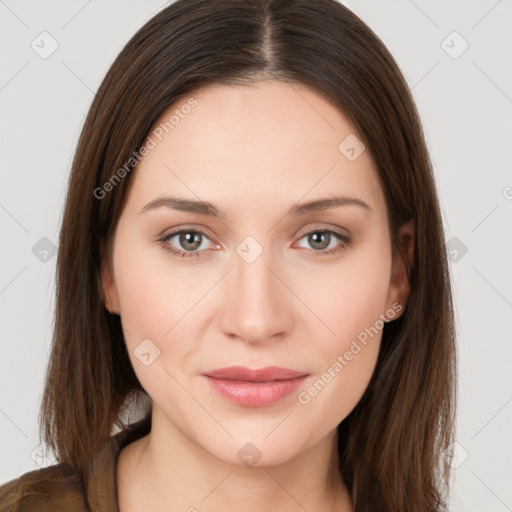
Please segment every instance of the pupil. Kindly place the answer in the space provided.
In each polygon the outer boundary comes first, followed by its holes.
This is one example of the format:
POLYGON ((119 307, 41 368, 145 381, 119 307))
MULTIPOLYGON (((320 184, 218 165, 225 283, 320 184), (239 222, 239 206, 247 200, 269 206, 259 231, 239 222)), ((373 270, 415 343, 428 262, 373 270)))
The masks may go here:
POLYGON ((189 246, 188 249, 193 249, 197 248, 200 244, 200 241, 198 244, 199 233, 196 233, 188 232, 181 235, 181 239, 180 241, 184 247, 185 247, 189 246), (194 238, 196 239, 194 242, 194 238), (192 246, 191 248, 190 246, 191 244, 192 246))
POLYGON ((322 237, 326 239, 328 238, 326 233, 320 232, 315 233, 309 236, 313 239, 312 245, 315 246, 315 244, 319 244, 321 246, 316 248, 322 249, 326 247, 327 247, 328 243, 326 245, 325 241, 325 239, 323 243, 318 239, 322 237))

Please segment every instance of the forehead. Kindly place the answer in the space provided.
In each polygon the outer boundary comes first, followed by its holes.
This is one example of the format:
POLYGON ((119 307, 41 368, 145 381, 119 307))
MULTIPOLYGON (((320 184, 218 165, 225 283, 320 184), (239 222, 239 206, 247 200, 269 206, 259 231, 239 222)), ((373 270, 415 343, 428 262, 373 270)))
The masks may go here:
POLYGON ((226 204, 234 204, 238 198, 241 209, 252 204, 256 207, 263 197, 267 203, 288 205, 302 199, 310 199, 335 193, 359 196, 377 209, 384 207, 384 200, 369 152, 364 150, 357 159, 350 161, 338 147, 346 138, 357 136, 355 128, 344 114, 322 95, 307 86, 270 80, 247 86, 233 85, 213 85, 197 90, 169 107, 153 126, 148 135, 154 144, 139 164, 132 178, 131 199, 139 206, 164 193, 180 194, 226 204))

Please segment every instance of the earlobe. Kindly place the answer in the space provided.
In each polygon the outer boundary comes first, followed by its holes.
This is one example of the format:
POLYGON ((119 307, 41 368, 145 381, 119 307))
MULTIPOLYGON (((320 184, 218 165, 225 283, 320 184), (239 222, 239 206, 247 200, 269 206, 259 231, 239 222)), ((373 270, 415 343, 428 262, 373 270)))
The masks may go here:
MULTIPOLYGON (((412 267, 414 256, 414 242, 415 236, 414 223, 414 219, 411 219, 400 227, 398 237, 400 255, 398 252, 393 255, 392 269, 388 292, 387 308, 395 309, 400 305, 399 311, 403 312, 407 303, 410 291, 410 268, 412 267)), ((395 319, 403 313, 401 313, 393 319, 395 319)))
POLYGON ((108 259, 105 254, 105 250, 103 240, 100 245, 101 263, 101 289, 105 308, 112 314, 119 314, 119 312, 117 301, 117 296, 108 259))
POLYGON ((102 277, 102 286, 103 298, 105 306, 105 307, 110 314, 114 314, 114 311, 112 311, 112 302, 111 300, 104 282, 104 280, 102 277))

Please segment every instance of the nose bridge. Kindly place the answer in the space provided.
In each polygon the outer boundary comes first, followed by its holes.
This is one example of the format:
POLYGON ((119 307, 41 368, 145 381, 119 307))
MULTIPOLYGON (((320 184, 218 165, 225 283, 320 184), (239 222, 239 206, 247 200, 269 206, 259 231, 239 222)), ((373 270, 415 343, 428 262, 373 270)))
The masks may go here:
POLYGON ((289 330, 292 319, 289 292, 276 276, 276 270, 279 266, 270 248, 265 248, 252 237, 248 237, 239 244, 234 255, 234 269, 228 282, 228 295, 223 313, 222 327, 226 334, 236 336, 245 341, 254 343, 266 341, 289 330))

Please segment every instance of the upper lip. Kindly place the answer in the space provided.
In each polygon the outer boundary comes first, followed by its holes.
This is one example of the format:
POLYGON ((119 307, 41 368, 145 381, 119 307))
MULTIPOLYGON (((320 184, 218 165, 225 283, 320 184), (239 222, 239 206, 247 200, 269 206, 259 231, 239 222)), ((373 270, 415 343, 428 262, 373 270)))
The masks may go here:
POLYGON ((289 369, 273 366, 266 367, 258 369, 253 369, 241 366, 230 366, 232 367, 221 368, 209 371, 202 374, 216 379, 233 380, 237 380, 251 382, 266 382, 278 380, 287 380, 308 375, 306 372, 300 372, 289 369))

